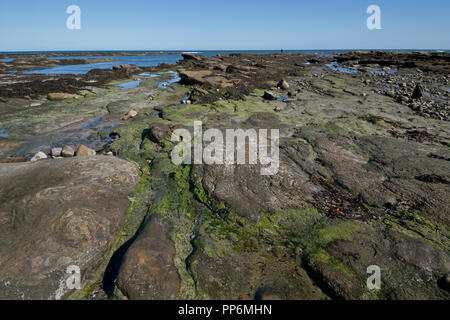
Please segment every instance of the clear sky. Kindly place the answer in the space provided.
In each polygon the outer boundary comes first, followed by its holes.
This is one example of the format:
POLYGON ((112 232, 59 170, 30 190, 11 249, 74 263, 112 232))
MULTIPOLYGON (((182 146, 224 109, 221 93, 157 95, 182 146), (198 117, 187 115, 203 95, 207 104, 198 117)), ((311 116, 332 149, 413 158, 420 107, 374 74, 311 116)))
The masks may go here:
POLYGON ((0 0, 0 51, 57 50, 200 50, 289 49, 445 49, 450 49, 450 0, 253 0, 61 0, 0 0), (377 4, 381 9, 382 30, 367 30, 366 21, 369 16, 366 12, 367 6, 377 4), (81 9, 81 30, 69 30, 66 26, 67 15, 66 10, 69 5, 78 5, 81 9))

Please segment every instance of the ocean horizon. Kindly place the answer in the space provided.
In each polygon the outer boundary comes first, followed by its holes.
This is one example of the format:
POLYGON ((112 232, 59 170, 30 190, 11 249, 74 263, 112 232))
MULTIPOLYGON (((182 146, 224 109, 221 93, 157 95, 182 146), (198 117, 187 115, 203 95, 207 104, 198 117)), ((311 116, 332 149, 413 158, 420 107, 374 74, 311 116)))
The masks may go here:
MULTIPOLYGON (((18 72, 24 74, 85 74, 94 69, 110 69, 116 65, 135 65, 139 67, 148 67, 157 66, 163 63, 170 64, 174 64, 183 59, 182 54, 187 53, 201 55, 210 57, 222 54, 248 54, 253 55, 276 54, 304 54, 315 55, 319 57, 330 57, 340 54, 345 54, 352 51, 369 51, 367 50, 353 50, 349 49, 331 50, 281 50, 189 50, 173 51, 143 50, 91 51, 28 51, 9 53, 4 53, 0 52, 0 61, 9 62, 15 60, 14 55, 33 55, 24 59, 48 58, 57 60, 100 58, 113 59, 115 61, 100 62, 95 62, 87 64, 79 64, 56 66, 40 68, 18 72), (44 55, 53 54, 60 54, 60 56, 40 57, 40 54, 44 55), (125 55, 108 55, 108 53, 128 53, 125 55), (142 55, 142 53, 159 53, 155 55, 142 55), (97 55, 102 53, 106 55, 97 55), (90 54, 98 54, 93 56, 90 54)), ((388 52, 398 51, 409 52, 419 52, 415 49, 403 50, 398 49, 386 50, 371 49, 374 50, 388 52)), ((429 50, 420 50, 423 52, 446 52, 442 50, 427 49, 429 50)), ((13 73, 18 71, 9 71, 13 73)))
POLYGON ((285 49, 279 48, 281 49, 247 49, 243 50, 239 49, 238 50, 228 49, 221 50, 197 49, 173 50, 149 50, 141 49, 137 50, 129 49, 119 49, 85 50, 37 50, 15 51, 0 51, 0 55, 13 54, 36 54, 59 53, 65 53, 69 54, 78 53, 92 53, 115 52, 140 53, 189 53, 196 54, 205 53, 209 54, 226 53, 247 53, 256 54, 279 53, 282 49, 284 53, 290 53, 294 54, 299 53, 310 54, 327 52, 325 53, 344 53, 352 51, 375 51, 392 52, 396 51, 411 52, 415 52, 419 51, 424 52, 450 52, 450 49, 433 48, 423 49, 412 48, 406 49, 393 48, 387 49, 380 49, 376 48, 368 49, 360 49, 358 48, 352 49, 285 49))

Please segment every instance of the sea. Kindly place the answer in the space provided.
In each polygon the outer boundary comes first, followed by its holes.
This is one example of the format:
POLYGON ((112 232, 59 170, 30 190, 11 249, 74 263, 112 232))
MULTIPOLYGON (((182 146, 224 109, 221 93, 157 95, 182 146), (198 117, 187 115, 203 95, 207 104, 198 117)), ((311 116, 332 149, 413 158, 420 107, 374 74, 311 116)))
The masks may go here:
MULTIPOLYGON (((0 59, 0 61, 9 62, 15 60, 11 56, 15 54, 32 54, 36 56, 28 58, 33 59, 39 58, 39 54, 57 53, 64 54, 64 53, 71 54, 71 56, 67 56, 51 57, 51 59, 57 59, 61 60, 66 59, 107 58, 112 58, 116 60, 111 62, 102 62, 87 64, 58 66, 41 69, 37 69, 19 72, 25 74, 85 74, 93 69, 111 69, 114 65, 127 64, 132 64, 141 67, 145 67, 156 66, 162 63, 173 64, 182 59, 182 53, 189 53, 208 56, 214 56, 220 54, 229 54, 233 53, 242 54, 264 54, 281 53, 281 50, 222 50, 218 51, 206 50, 200 50, 196 51, 119 51, 131 54, 126 56, 110 56, 106 55, 98 56, 89 56, 90 53, 101 53, 105 51, 56 51, 0 52, 0 54, 9 56, 8 58, 0 59), (143 56, 141 55, 131 55, 134 53, 138 54, 144 52, 160 53, 157 55, 143 56)), ((313 54, 321 57, 326 56, 331 56, 356 50, 283 50, 282 54, 313 54)), ((418 51, 443 52, 443 50, 414 50, 383 50, 386 51, 418 51)))

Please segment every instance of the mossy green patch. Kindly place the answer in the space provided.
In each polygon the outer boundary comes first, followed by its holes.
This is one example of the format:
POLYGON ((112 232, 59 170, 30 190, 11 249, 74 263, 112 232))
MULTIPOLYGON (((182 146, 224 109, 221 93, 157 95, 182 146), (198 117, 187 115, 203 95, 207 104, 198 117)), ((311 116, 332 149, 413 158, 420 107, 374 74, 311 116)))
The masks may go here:
POLYGON ((375 290, 367 290, 358 298, 361 300, 386 300, 386 295, 387 297, 385 290, 381 289, 379 290, 373 289, 375 290))
POLYGON ((210 195, 207 194, 203 187, 202 180, 203 179, 197 179, 194 183, 194 193, 198 200, 203 203, 206 204, 208 204, 210 196, 210 195))
POLYGON ((450 250, 450 232, 443 226, 437 226, 427 219, 416 213, 404 210, 404 211, 392 211, 389 216, 386 217, 381 221, 386 229, 391 229, 405 234, 414 238, 423 240, 441 250, 448 251, 450 250))
POLYGON ((257 226, 262 234, 278 238, 284 245, 292 247, 305 246, 305 243, 312 233, 323 220, 325 217, 314 208, 308 208, 301 210, 290 210, 274 213, 276 214, 264 214, 257 226))
POLYGON ((269 102, 264 100, 260 97, 247 96, 245 100, 233 100, 221 101, 218 105, 223 108, 220 110, 223 112, 232 113, 243 117, 247 117, 253 114, 261 112, 268 112, 275 113, 274 109, 278 106, 282 106, 284 103, 277 101, 273 101, 269 102))
POLYGON ((163 119, 170 121, 173 123, 177 123, 185 125, 193 125, 194 121, 201 121, 204 123, 208 123, 208 114, 215 113, 208 105, 183 104, 179 105, 166 107, 162 112, 163 119))
POLYGON ((147 176, 142 175, 135 194, 130 200, 131 204, 127 213, 123 227, 119 230, 119 234, 115 244, 114 245, 114 250, 118 249, 127 241, 134 236, 137 231, 142 223, 147 217, 148 207, 148 190, 150 187, 150 182, 147 176))
POLYGON ((308 261, 308 264, 313 265, 317 264, 319 262, 324 263, 332 267, 350 277, 354 277, 357 273, 352 268, 344 264, 335 257, 334 257, 327 252, 327 246, 334 241, 339 240, 344 240, 351 241, 355 233, 361 230, 360 222, 352 220, 343 221, 341 220, 332 220, 319 225, 311 231, 311 236, 309 239, 308 245, 305 251, 306 253, 304 258, 308 261))
POLYGON ((253 94, 254 93, 258 95, 263 96, 265 91, 266 90, 256 88, 256 89, 253 90, 253 94))
POLYGON ((359 223, 353 220, 345 221, 327 226, 324 226, 317 229, 316 237, 314 242, 319 245, 323 246, 334 241, 339 239, 342 240, 352 240, 353 234, 359 231, 360 227, 359 223))
MULTIPOLYGON (((213 212, 204 213, 201 222, 202 227, 201 232, 201 246, 205 253, 212 257, 222 256, 234 252, 241 252, 247 250, 255 250, 258 246, 259 240, 271 242, 295 251, 298 247, 302 248, 306 247, 312 231, 324 217, 313 208, 309 208, 302 210, 293 210, 285 211, 273 214, 264 214, 261 220, 256 225, 247 219, 238 215, 228 207, 226 217, 222 217, 218 214, 213 212)), ((222 207, 226 207, 222 203, 222 207)))
POLYGON ((158 94, 158 95, 153 98, 153 101, 156 101, 164 105, 176 105, 180 104, 180 101, 185 97, 189 90, 189 88, 187 88, 181 85, 177 84, 173 84, 171 87, 172 90, 160 90, 158 94))
POLYGON ((99 283, 95 281, 87 281, 84 286, 73 296, 73 300, 84 300, 90 297, 94 291, 98 289, 99 287, 99 283))
POLYGON ((196 281, 196 277, 188 265, 189 258, 193 250, 191 242, 198 213, 197 209, 194 204, 189 182, 190 166, 177 166, 172 163, 166 153, 162 153, 152 162, 150 172, 152 173, 151 186, 155 200, 150 206, 149 210, 150 214, 158 214, 171 223, 173 227, 173 231, 170 236, 175 248, 176 253, 174 259, 174 264, 177 269, 182 281, 180 292, 181 296, 185 299, 196 299, 201 298, 201 293, 197 290, 196 281))
POLYGON ((146 160, 142 156, 142 152, 149 150, 141 150, 141 144, 145 136, 143 135, 144 131, 148 128, 148 121, 134 121, 132 122, 115 128, 114 131, 119 134, 120 138, 114 141, 111 145, 112 149, 117 152, 118 156, 125 158, 133 162, 138 163, 140 167, 146 166, 146 160))
POLYGON ((322 248, 316 248, 316 249, 309 253, 308 258, 310 263, 312 264, 316 264, 319 262, 324 263, 331 266, 336 269, 351 277, 355 276, 355 275, 354 271, 349 268, 330 255, 329 253, 322 248))

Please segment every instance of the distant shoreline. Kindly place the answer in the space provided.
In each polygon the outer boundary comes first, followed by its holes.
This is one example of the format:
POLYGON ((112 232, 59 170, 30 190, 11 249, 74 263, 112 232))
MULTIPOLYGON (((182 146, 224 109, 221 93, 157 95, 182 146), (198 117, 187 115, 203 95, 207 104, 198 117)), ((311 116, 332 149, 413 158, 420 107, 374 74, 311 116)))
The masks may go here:
MULTIPOLYGON (((38 55, 41 57, 48 57, 77 56, 81 54, 85 56, 101 56, 105 55, 112 56, 128 56, 132 55, 139 56, 168 55, 174 55, 184 53, 259 53, 263 54, 268 53, 280 53, 282 49, 252 50, 202 50, 198 49, 199 50, 116 50, 82 50, 74 51, 70 50, 30 51, 0 51, 0 59, 6 59, 12 57, 18 58, 23 57, 32 57, 38 55)), ((331 53, 362 52, 378 51, 387 52, 450 52, 450 49, 283 49, 283 53, 288 54, 292 53, 297 54, 331 53)))
POLYGON ((81 53, 84 56, 106 56, 104 55, 113 56, 144 56, 167 55, 175 55, 180 53, 172 52, 153 52, 145 51, 147 52, 131 51, 76 51, 66 51, 68 52, 60 51, 38 51, 34 52, 9 52, 11 53, 0 52, 0 59, 7 59, 12 57, 17 58, 22 58, 33 57, 38 56, 44 58, 76 56, 80 56, 81 53))

